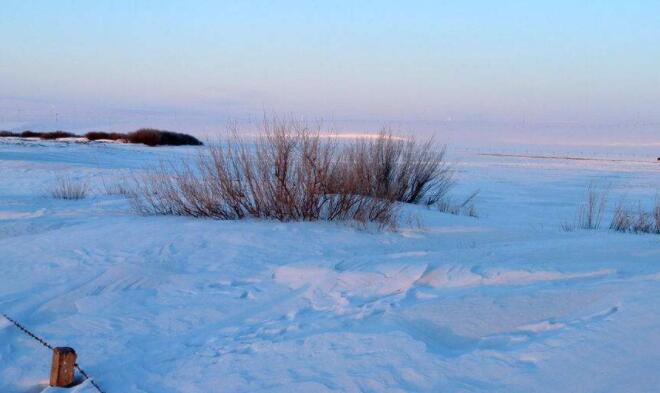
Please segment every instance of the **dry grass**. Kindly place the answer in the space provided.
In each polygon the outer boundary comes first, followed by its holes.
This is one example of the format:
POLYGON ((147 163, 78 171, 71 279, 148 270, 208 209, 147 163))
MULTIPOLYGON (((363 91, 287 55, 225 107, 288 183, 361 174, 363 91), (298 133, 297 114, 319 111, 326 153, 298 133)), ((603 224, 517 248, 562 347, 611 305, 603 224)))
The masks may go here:
POLYGON ((54 187, 51 192, 51 196, 56 199, 73 200, 78 200, 86 198, 88 194, 89 188, 87 183, 83 181, 77 181, 67 176, 57 177, 54 187))
POLYGON ((197 160, 179 165, 165 164, 137 181, 132 200, 135 208, 143 214, 165 214, 222 219, 263 218, 285 221, 294 220, 310 221, 314 220, 372 222, 384 227, 396 225, 397 201, 420 202, 432 192, 443 194, 449 171, 444 160, 444 149, 434 153, 432 141, 419 146, 413 142, 399 140, 386 133, 372 141, 358 140, 340 144, 334 140, 321 138, 320 131, 298 122, 273 120, 265 123, 263 131, 254 143, 247 143, 235 133, 220 145, 201 150, 197 160))
POLYGON ((610 229, 619 232, 646 233, 655 233, 660 234, 660 201, 657 200, 650 212, 645 210, 639 203, 636 210, 634 210, 626 206, 623 201, 619 203, 615 211, 612 221, 610 225, 610 229))
MULTIPOLYGON (((101 186, 98 191, 103 194, 110 196, 115 196, 117 195, 127 197, 131 197, 132 192, 132 188, 129 181, 126 180, 108 179, 104 177, 101 177, 101 186)), ((125 174, 123 179, 130 178, 130 174, 125 174)))
POLYGON ((574 222, 568 221, 563 221, 560 225, 562 231, 567 232, 574 232, 576 229, 576 225, 574 222))
POLYGON ((610 229, 615 231, 622 232, 627 232, 632 226, 632 220, 631 213, 625 205, 621 200, 615 209, 613 217, 610 225, 610 229))
MULTIPOLYGON (((654 207, 650 210, 645 210, 641 203, 638 203, 636 208, 632 208, 622 200, 615 206, 610 224, 609 229, 617 232, 642 233, 660 233, 660 200, 656 199, 654 207)), ((561 224, 562 230, 570 232, 576 229, 598 229, 600 228, 608 197, 609 189, 598 189, 593 183, 588 186, 586 196, 586 201, 579 206, 576 223, 566 222, 561 224)))
POLYGON ((602 218, 607 202, 608 195, 609 193, 607 189, 603 190, 596 187, 594 183, 590 183, 587 189, 585 202, 579 206, 577 217, 577 226, 581 229, 595 230, 601 228, 602 218))
POLYGON ((475 201, 480 191, 475 191, 467 197, 464 201, 459 203, 455 202, 450 198, 445 195, 441 200, 435 203, 439 211, 450 214, 455 215, 464 215, 472 217, 479 217, 476 208, 475 201))
POLYGON ((577 209, 577 213, 573 221, 565 221, 561 223, 561 230, 568 232, 572 232, 577 229, 594 230, 600 229, 602 224, 603 215, 605 211, 609 194, 609 187, 599 187, 593 182, 587 186, 585 194, 585 201, 580 204, 577 209))
POLYGON ((643 210, 639 205, 638 210, 632 225, 632 232, 637 233, 651 233, 655 232, 654 222, 652 220, 652 215, 643 210))

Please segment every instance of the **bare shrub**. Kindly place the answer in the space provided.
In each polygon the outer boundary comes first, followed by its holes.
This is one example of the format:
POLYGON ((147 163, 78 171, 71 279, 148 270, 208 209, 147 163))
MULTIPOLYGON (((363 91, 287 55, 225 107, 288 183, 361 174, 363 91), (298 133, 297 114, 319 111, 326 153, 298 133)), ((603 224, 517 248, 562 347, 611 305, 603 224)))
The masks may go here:
POLYGON ((88 191, 88 184, 83 181, 77 181, 67 176, 57 177, 54 187, 51 192, 51 196, 57 199, 74 200, 78 200, 86 198, 88 191))
POLYGON ((388 195, 373 196, 362 177, 357 176, 356 167, 338 158, 342 156, 336 142, 321 139, 318 130, 313 131, 303 124, 285 121, 273 121, 265 124, 263 132, 254 144, 245 143, 236 133, 221 145, 202 150, 196 162, 185 162, 181 165, 165 164, 140 179, 132 201, 134 206, 139 212, 147 214, 168 214, 221 219, 239 219, 247 217, 275 219, 283 221, 294 220, 310 221, 315 220, 374 222, 382 226, 395 225, 396 201, 388 195))
MULTIPOLYGON (((222 219, 239 219, 247 217, 267 218, 281 220, 346 220, 362 222, 374 222, 384 226, 394 225, 397 213, 397 202, 435 204, 443 198, 453 183, 452 172, 445 159, 445 149, 436 147, 432 140, 422 144, 394 137, 389 133, 383 132, 374 140, 357 140, 340 144, 334 140, 321 138, 320 133, 299 122, 274 120, 265 122, 263 131, 254 143, 247 143, 235 133, 219 146, 213 146, 201 151, 197 160, 185 162, 178 166, 167 162, 137 181, 132 202, 137 211, 146 214, 169 214, 222 219)), ((459 206, 469 215, 476 215, 472 196, 459 206)))
POLYGON ((19 134, 12 132, 2 130, 4 131, 0 131, 0 137, 15 137, 19 136, 19 134))

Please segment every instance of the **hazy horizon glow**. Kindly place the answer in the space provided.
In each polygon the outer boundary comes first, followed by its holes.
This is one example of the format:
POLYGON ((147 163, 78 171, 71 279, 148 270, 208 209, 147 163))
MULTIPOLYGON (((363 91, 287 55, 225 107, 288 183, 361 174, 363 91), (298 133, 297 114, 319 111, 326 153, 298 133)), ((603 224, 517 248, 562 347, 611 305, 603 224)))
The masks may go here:
POLYGON ((657 142, 660 131, 660 23, 660 3, 654 1, 602 2, 444 1, 335 1, 331 2, 289 1, 8 1, 0 7, 0 128, 17 129, 27 128, 114 129, 148 124, 210 134, 231 119, 255 119, 265 112, 284 113, 323 119, 345 131, 372 131, 381 124, 426 132, 438 131, 478 139, 505 131, 508 139, 552 139, 554 134, 617 141, 632 138, 657 142))

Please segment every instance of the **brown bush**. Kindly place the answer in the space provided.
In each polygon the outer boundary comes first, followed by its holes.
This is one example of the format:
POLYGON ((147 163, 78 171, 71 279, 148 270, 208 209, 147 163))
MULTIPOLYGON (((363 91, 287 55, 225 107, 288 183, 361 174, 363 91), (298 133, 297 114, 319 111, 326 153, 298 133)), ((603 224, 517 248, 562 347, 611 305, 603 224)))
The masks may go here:
MULTIPOLYGON (((141 143, 149 146, 170 145, 176 146, 185 145, 203 145, 198 139, 190 135, 175 132, 152 129, 141 129, 128 134, 118 133, 112 133, 96 131, 86 133, 84 137, 91 141, 104 139, 113 140, 125 140, 130 143, 141 143)), ((38 138, 48 140, 71 137, 78 137, 78 135, 64 131, 42 132, 37 132, 26 130, 19 134, 6 131, 0 132, 0 137, 9 137, 13 136, 27 138, 38 138)))
MULTIPOLYGON (((375 222, 382 226, 395 225, 398 201, 412 203, 422 202, 435 203, 442 199, 452 184, 452 173, 444 158, 444 149, 436 149, 432 140, 420 145, 413 140, 403 140, 383 131, 375 140, 355 140, 341 145, 334 140, 320 138, 319 130, 312 130, 303 123, 275 120, 264 124, 264 130, 255 143, 246 143, 236 133, 222 144, 203 151, 195 162, 187 162, 180 166, 165 164, 137 180, 131 193, 133 205, 142 214, 166 214, 223 219, 239 219, 247 217, 268 218, 282 220, 350 220, 364 223, 375 222)), ((471 196, 460 208, 476 216, 471 196)))
POLYGON ((77 137, 77 135, 68 132, 62 131, 52 131, 54 132, 49 132, 39 133, 39 137, 42 139, 47 140, 52 140, 60 138, 66 138, 77 137))
POLYGON ((176 146, 185 145, 202 145, 202 142, 190 135, 175 132, 159 130, 155 129, 143 128, 126 135, 127 140, 131 143, 141 143, 149 146, 170 145, 176 146))
POLYGON ((126 134, 118 133, 112 133, 96 131, 85 133, 84 137, 90 141, 101 140, 115 140, 113 141, 122 140, 126 140, 128 139, 126 134))
POLYGON ((398 140, 384 133, 375 141, 354 141, 340 145, 336 141, 321 138, 318 130, 313 131, 299 123, 274 121, 266 124, 262 133, 254 144, 247 143, 235 134, 219 146, 214 146, 202 151, 196 162, 187 162, 182 165, 165 164, 136 180, 131 194, 133 205, 140 213, 178 215, 224 219, 239 219, 247 217, 268 218, 280 220, 348 220, 362 222, 374 222, 382 226, 395 225, 397 213, 397 201, 418 202, 428 197, 430 192, 443 193, 447 190, 435 190, 433 186, 443 187, 448 184, 449 169, 444 161, 444 150, 432 154, 431 142, 419 146, 409 141, 398 140), (422 163, 415 162, 421 157, 422 163))
POLYGON ((27 130, 20 134, 15 134, 15 136, 19 136, 25 138, 38 138, 46 140, 52 140, 60 138, 78 137, 75 134, 63 131, 57 130, 59 131, 43 132, 38 132, 27 130))
POLYGON ((41 134, 43 133, 31 131, 29 130, 25 130, 27 131, 23 131, 20 135, 20 137, 24 138, 28 138, 41 137, 41 134))

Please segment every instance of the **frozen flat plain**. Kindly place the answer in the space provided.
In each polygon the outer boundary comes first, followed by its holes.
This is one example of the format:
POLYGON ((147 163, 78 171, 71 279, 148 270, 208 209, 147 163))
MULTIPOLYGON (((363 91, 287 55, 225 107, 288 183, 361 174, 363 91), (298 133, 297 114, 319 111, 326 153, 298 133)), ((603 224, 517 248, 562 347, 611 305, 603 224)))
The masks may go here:
MULTIPOLYGON (((497 149, 451 149, 458 173, 457 198, 478 189, 478 218, 450 215, 422 207, 405 207, 399 230, 383 232, 330 223, 229 222, 173 217, 140 217, 131 211, 125 197, 105 193, 126 174, 168 159, 196 154, 194 149, 0 140, 0 311, 13 316, 54 345, 75 347, 81 364, 106 392, 578 392, 658 392, 660 381, 660 236, 594 231, 562 232, 561 222, 572 219, 590 181, 610 186, 610 201, 603 225, 607 227, 614 202, 621 198, 650 204, 660 190, 660 163, 655 163, 652 149, 626 148, 624 157, 616 147, 587 152, 584 147, 551 152, 538 147, 497 149), (59 201, 47 196, 58 174, 86 180, 92 187, 91 196, 81 201, 59 201), (482 152, 529 154, 533 153, 609 157, 624 161, 579 161, 483 156, 482 152)), ((95 392, 88 382, 68 390, 46 387, 51 353, 0 317, 0 393, 95 392)))

